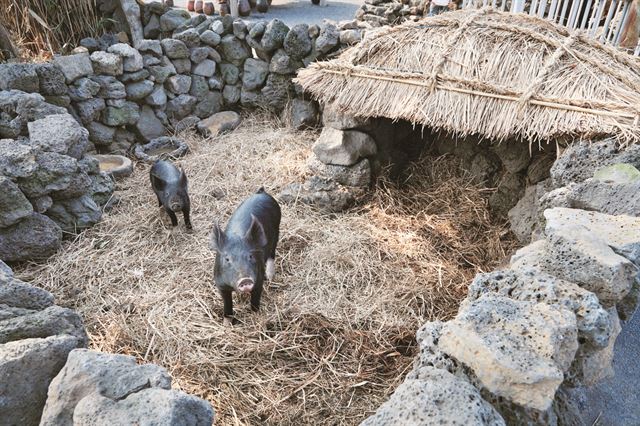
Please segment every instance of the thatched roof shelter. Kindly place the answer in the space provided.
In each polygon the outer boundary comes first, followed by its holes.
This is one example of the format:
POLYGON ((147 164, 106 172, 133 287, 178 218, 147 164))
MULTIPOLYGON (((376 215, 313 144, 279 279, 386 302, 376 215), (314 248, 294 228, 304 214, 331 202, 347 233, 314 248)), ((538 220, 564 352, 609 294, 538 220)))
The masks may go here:
POLYGON ((530 142, 615 135, 626 143, 640 141, 640 61, 633 56, 592 39, 585 32, 572 32, 548 21, 527 15, 506 13, 485 8, 452 12, 395 27, 385 27, 367 34, 364 40, 333 60, 316 63, 298 73, 297 83, 323 103, 333 103, 340 109, 358 116, 400 119, 465 136, 473 134, 497 140, 519 138, 530 142))

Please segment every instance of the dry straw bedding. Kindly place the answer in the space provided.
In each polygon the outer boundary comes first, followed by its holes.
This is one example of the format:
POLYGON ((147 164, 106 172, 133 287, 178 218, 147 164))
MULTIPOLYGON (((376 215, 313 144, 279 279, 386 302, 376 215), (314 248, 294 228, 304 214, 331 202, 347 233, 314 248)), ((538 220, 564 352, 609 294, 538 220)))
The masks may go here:
POLYGON ((77 309, 85 319, 93 349, 137 356, 140 362, 155 362, 169 369, 176 387, 210 400, 217 411, 217 424, 357 424, 388 397, 411 367, 415 352, 415 331, 426 320, 451 318, 474 272, 490 269, 514 247, 504 225, 491 223, 484 194, 458 168, 454 158, 423 158, 402 188, 390 183, 383 184, 357 208, 342 214, 327 215, 305 205, 284 205, 276 278, 266 286, 261 312, 251 313, 246 299, 235 304, 239 324, 231 328, 222 325, 222 302, 212 284, 213 253, 208 250, 208 234, 213 221, 225 222, 239 202, 263 184, 274 195, 287 183, 302 179, 314 132, 294 132, 252 117, 234 132, 214 139, 187 138, 193 152, 179 162, 189 175, 194 233, 186 233, 182 222, 177 232, 171 232, 168 220, 161 214, 148 184, 148 166, 138 164, 134 176, 118 184, 121 203, 104 217, 103 221, 66 244, 62 251, 42 265, 29 265, 19 270, 21 277, 53 292, 61 304, 77 309))
POLYGON ((582 32, 568 32, 565 28, 542 19, 523 14, 513 14, 485 8, 461 10, 394 27, 387 27, 368 33, 364 40, 332 60, 314 63, 299 72, 297 81, 324 104, 336 104, 339 108, 361 116, 402 119, 465 136, 475 134, 495 140, 518 138, 530 142, 617 135, 623 142, 640 141, 640 61, 626 52, 602 44, 582 32))

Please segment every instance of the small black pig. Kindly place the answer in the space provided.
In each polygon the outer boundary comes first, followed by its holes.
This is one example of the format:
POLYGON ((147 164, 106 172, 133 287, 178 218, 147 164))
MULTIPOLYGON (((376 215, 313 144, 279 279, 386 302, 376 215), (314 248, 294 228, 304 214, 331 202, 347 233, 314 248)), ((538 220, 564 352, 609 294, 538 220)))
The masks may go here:
POLYGON ((214 225, 210 243, 211 248, 216 251, 216 257, 214 269, 214 277, 215 283, 223 299, 225 322, 230 322, 233 316, 232 291, 251 293, 251 309, 256 312, 259 308, 265 274, 268 281, 273 278, 275 271, 275 253, 279 235, 279 228, 281 217, 281 210, 276 200, 261 187, 257 192, 244 201, 235 211, 231 217, 224 232, 218 225, 214 225))
POLYGON ((158 160, 153 165, 150 171, 150 178, 152 187, 157 197, 160 206, 162 206, 169 216, 174 227, 178 225, 177 218, 175 213, 182 211, 184 216, 185 224, 187 229, 192 229, 190 218, 190 202, 187 189, 188 183, 186 175, 182 169, 178 169, 173 163, 163 160, 158 160))

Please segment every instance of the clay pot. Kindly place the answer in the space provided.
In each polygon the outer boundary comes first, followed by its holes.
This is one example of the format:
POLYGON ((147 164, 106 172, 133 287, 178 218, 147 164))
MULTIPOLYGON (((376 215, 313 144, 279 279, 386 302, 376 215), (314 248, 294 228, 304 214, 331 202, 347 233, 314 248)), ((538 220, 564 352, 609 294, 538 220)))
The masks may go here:
POLYGON ((256 0, 249 0, 250 7, 253 9, 256 7, 256 0))
POLYGON ((198 13, 203 13, 203 0, 196 0, 195 5, 195 12, 198 13))
POLYGON ((269 5, 268 0, 256 0, 256 10, 261 13, 265 13, 268 11, 269 7, 269 5))
POLYGON ((230 11, 228 3, 224 2, 226 3, 220 3, 219 10, 220 15, 223 16, 230 14, 230 11))
POLYGON ((238 7, 239 15, 245 17, 250 15, 251 11, 251 4, 250 6, 249 0, 238 0, 238 7))
POLYGON ((214 14, 215 12, 214 2, 205 2, 204 5, 204 12, 205 14, 210 16, 214 14))
POLYGON ((195 0, 188 0, 187 6, 187 10, 191 12, 193 12, 195 9, 194 4, 195 6, 195 0))
POLYGON ((174 0, 164 0, 164 4, 165 6, 170 8, 174 7, 174 0))

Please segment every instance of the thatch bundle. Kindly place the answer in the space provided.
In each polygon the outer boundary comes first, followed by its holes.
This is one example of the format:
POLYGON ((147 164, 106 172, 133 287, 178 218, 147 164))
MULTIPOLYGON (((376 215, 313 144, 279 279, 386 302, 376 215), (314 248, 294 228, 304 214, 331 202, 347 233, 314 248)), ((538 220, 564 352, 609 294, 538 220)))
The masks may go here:
POLYGON ((75 45, 81 38, 96 34, 100 26, 100 14, 95 0, 0 0, 0 20, 14 37, 18 45, 36 55, 40 55, 45 52, 52 54, 60 51, 69 44, 75 45))
POLYGON ((335 103, 340 109, 359 116, 401 119, 464 136, 474 134, 497 140, 519 138, 529 141, 588 138, 617 134, 623 142, 640 141, 640 61, 633 56, 592 39, 582 32, 573 32, 548 21, 527 15, 506 13, 485 8, 452 12, 395 27, 381 29, 368 34, 362 42, 341 54, 337 59, 316 63, 300 71, 296 81, 323 103, 335 103))

